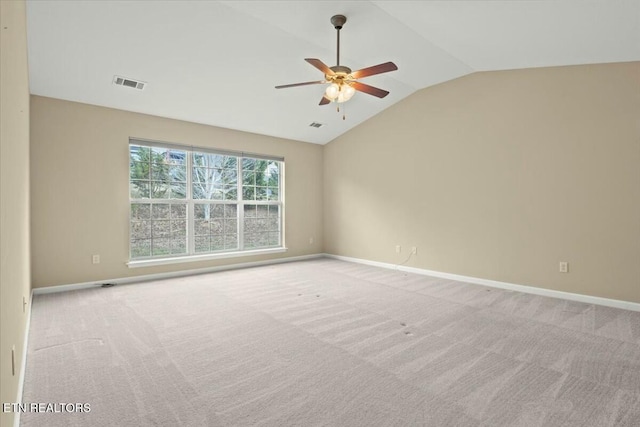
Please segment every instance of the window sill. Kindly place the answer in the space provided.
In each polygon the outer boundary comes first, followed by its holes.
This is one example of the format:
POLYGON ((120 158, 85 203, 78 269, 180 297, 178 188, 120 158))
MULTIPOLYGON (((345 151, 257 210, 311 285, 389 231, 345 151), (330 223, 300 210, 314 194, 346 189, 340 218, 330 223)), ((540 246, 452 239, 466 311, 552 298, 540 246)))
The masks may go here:
POLYGON ((160 258, 137 260, 133 260, 126 263, 129 268, 149 267, 153 266, 173 264, 221 259, 271 254, 278 253, 283 253, 287 251, 287 248, 283 247, 277 247, 279 248, 258 249, 245 251, 231 252, 212 254, 197 255, 177 257, 167 258, 160 258))

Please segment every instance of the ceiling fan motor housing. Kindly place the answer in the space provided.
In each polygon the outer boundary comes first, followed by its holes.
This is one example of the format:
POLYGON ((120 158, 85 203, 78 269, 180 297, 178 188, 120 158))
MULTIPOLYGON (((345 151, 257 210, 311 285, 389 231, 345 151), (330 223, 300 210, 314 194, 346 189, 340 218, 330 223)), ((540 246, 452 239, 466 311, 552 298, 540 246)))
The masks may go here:
POLYGON ((329 68, 336 73, 340 73, 349 74, 353 71, 348 67, 344 66, 333 66, 329 68))

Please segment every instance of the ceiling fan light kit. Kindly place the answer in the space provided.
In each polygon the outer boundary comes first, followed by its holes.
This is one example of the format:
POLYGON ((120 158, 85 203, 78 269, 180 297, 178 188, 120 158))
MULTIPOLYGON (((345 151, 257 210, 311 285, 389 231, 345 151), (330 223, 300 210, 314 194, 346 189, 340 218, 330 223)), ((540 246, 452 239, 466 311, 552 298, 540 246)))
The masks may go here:
POLYGON ((397 70, 397 66, 392 62, 388 62, 352 72, 352 70, 348 67, 340 65, 340 31, 348 19, 343 15, 335 15, 331 18, 331 22, 337 32, 337 46, 336 65, 331 68, 318 59, 312 58, 306 58, 305 61, 324 73, 325 80, 318 81, 299 83, 276 86, 276 89, 286 88, 318 84, 329 84, 320 100, 319 105, 325 105, 333 102, 339 104, 346 102, 352 98, 356 91, 362 92, 382 99, 390 93, 388 91, 364 84, 358 81, 358 79, 397 70))

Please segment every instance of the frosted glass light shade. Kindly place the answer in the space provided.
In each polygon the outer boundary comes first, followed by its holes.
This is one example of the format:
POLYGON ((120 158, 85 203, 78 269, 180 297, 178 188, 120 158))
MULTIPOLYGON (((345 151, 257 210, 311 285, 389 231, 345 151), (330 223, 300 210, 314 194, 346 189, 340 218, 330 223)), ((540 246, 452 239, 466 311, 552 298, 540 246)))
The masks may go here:
POLYGON ((329 99, 333 101, 334 100, 338 97, 340 90, 339 84, 333 83, 326 88, 325 92, 325 96, 329 99))
POLYGON ((340 91, 337 98, 337 102, 340 103, 345 102, 352 98, 352 97, 355 93, 355 89, 349 85, 347 84, 343 84, 340 89, 340 91))
POLYGON ((355 94, 355 89, 346 83, 341 82, 339 83, 333 83, 328 86, 325 91, 325 97, 334 102, 342 103, 348 101, 355 94))

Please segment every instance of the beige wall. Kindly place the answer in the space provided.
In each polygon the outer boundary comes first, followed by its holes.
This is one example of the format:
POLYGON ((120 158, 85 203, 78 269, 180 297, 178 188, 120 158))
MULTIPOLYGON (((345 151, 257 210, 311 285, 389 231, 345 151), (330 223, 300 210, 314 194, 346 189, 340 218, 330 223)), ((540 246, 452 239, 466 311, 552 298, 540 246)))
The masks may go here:
POLYGON ((319 253, 322 249, 322 146, 247 133, 49 98, 31 96, 32 260, 33 287, 87 282, 141 275, 319 253), (289 249, 287 253, 131 269, 126 266, 129 250, 128 140, 130 136, 155 140, 284 156, 286 167, 286 244, 289 249), (92 264, 92 254, 101 255, 101 264, 92 264), (309 243, 310 236, 314 238, 314 244, 309 243))
POLYGON ((32 271, 34 287, 99 280, 265 259, 254 257, 138 269, 126 268, 128 249, 127 141, 128 136, 281 155, 287 158, 287 244, 290 252, 270 258, 325 252, 391 263, 405 261, 410 246, 418 246, 418 255, 407 262, 408 266, 640 303, 640 62, 479 73, 420 91, 373 118, 324 147, 144 115, 32 96, 32 271), (558 274, 558 261, 570 262, 570 274, 558 274), (91 265, 91 254, 101 254, 102 264, 91 265), (403 246, 402 254, 394 253, 397 243, 403 246))
POLYGON ((478 73, 417 92, 324 147, 324 194, 325 252, 390 263, 405 261, 410 246, 418 246, 418 255, 406 264, 414 267, 595 296, 640 302, 640 63, 562 67, 478 73), (570 262, 570 274, 558 273, 559 261, 570 262), (395 254, 395 244, 403 245, 402 254, 395 254))
MULTIPOLYGON (((23 309, 23 296, 28 302, 30 297, 29 232, 29 86, 28 82, 25 5, 24 1, 0 2, 0 237, 0 402, 16 402, 19 374, 22 367, 23 348, 25 337, 27 315, 23 309), (12 375, 11 349, 15 346, 16 353, 15 375, 12 375)), ((10 426, 13 421, 13 413, 1 413, 0 424, 10 426)))

